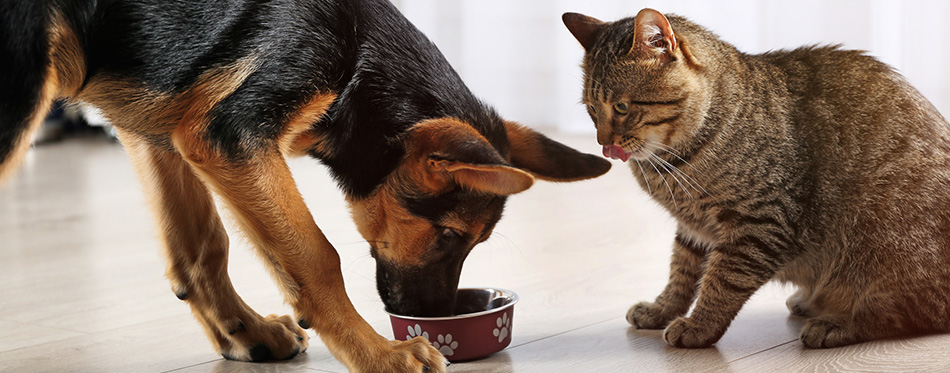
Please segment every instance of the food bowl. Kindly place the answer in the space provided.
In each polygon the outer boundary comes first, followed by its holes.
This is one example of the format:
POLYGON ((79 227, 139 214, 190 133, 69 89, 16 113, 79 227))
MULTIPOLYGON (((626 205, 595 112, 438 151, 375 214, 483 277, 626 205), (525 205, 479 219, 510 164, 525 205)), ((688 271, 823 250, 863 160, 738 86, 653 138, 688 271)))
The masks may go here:
POLYGON ((461 288, 457 293, 455 316, 443 317, 411 317, 389 313, 395 340, 408 340, 417 336, 423 336, 451 362, 464 361, 483 357, 502 350, 510 344, 512 335, 513 315, 514 306, 519 300, 518 295, 509 290, 489 288, 461 288))

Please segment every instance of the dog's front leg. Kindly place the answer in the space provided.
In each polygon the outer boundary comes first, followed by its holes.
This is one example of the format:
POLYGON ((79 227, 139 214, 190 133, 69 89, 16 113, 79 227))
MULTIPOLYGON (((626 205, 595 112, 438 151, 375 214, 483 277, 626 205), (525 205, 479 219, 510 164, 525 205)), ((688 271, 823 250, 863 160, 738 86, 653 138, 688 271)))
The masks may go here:
POLYGON ((245 234, 256 244, 283 290, 287 301, 294 308, 302 325, 315 329, 333 354, 353 372, 442 372, 445 366, 445 358, 424 339, 419 338, 404 342, 389 341, 378 334, 356 311, 346 294, 338 254, 315 223, 300 194, 276 142, 259 144, 238 160, 222 155, 207 142, 204 133, 189 132, 187 127, 180 127, 172 136, 174 145, 201 178, 232 208, 245 234))

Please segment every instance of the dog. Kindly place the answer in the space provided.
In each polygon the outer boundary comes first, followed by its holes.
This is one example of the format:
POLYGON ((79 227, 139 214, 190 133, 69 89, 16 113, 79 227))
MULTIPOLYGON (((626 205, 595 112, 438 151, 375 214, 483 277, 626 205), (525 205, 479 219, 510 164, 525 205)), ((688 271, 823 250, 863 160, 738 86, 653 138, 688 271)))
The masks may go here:
POLYGON ((315 329, 334 356, 352 371, 444 371, 445 360, 426 340, 390 341, 376 333, 355 310, 345 292, 338 254, 314 222, 291 176, 284 157, 311 156, 326 165, 345 194, 354 220, 376 259, 378 291, 388 312, 418 316, 451 315, 462 263, 474 246, 488 238, 501 215, 507 196, 529 189, 535 180, 570 181, 592 178, 608 172, 610 162, 572 149, 523 126, 503 120, 492 109, 473 96, 433 44, 385 0, 243 0, 198 2, 149 0, 51 1, 5 1, 0 9, 0 178, 10 177, 29 146, 30 138, 57 97, 93 104, 105 113, 134 163, 156 217, 168 258, 167 276, 175 296, 188 303, 217 352, 232 360, 259 361, 291 358, 308 347, 306 328, 315 329), (228 239, 211 194, 219 195, 264 258, 296 317, 257 314, 235 293, 227 274, 228 239))

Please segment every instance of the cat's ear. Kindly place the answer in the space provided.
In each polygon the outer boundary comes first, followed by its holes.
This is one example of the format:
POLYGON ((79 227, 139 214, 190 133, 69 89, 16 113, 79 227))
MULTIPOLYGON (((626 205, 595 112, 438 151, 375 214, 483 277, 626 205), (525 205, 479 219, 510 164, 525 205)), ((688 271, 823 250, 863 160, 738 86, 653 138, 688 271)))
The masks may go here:
POLYGON ((605 23, 595 18, 581 14, 568 12, 562 15, 562 21, 568 29, 578 41, 583 46, 585 50, 589 51, 597 37, 601 31, 605 23))
POLYGON ((533 130, 513 122, 506 121, 505 125, 511 147, 510 163, 514 166, 529 172, 537 178, 550 181, 577 181, 597 177, 607 172, 612 167, 610 162, 598 156, 583 153, 553 140, 533 130))
POLYGON ((673 60, 673 54, 677 47, 677 42, 671 26, 667 18, 661 13, 655 10, 649 8, 645 8, 638 13, 635 18, 634 43, 629 53, 641 56, 653 57, 665 62, 669 62, 673 60))
POLYGON ((446 190, 455 184, 470 190, 499 195, 511 195, 528 189, 534 183, 534 178, 528 173, 511 166, 504 159, 484 137, 468 124, 453 118, 439 118, 421 122, 413 126, 406 139, 406 158, 400 169, 403 176, 409 178, 430 193, 438 193, 446 190))

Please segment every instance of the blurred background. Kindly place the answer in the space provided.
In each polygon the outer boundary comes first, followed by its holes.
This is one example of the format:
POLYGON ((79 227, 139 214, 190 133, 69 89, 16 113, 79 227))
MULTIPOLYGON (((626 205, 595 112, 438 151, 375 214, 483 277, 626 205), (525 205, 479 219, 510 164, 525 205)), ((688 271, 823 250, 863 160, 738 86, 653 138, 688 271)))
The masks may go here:
POLYGON ((752 53, 816 44, 843 44, 844 48, 864 50, 895 67, 937 107, 945 117, 950 115, 950 3, 944 0, 804 0, 790 1, 768 0, 582 0, 395 0, 396 6, 436 43, 477 96, 496 107, 503 116, 536 128, 571 133, 594 133, 593 125, 580 104, 582 74, 579 67, 584 51, 562 24, 560 18, 563 12, 578 12, 606 21, 632 16, 645 7, 682 15, 710 29, 742 51, 752 53))

